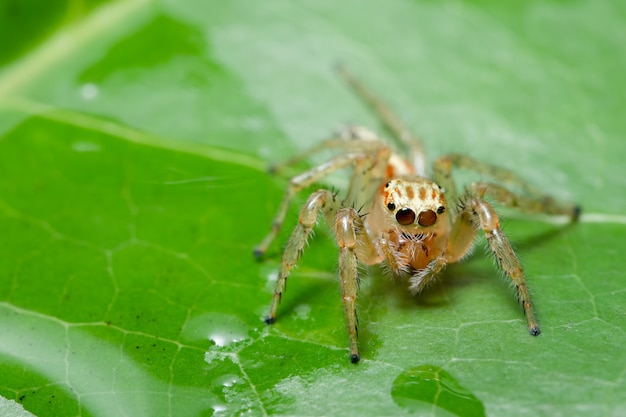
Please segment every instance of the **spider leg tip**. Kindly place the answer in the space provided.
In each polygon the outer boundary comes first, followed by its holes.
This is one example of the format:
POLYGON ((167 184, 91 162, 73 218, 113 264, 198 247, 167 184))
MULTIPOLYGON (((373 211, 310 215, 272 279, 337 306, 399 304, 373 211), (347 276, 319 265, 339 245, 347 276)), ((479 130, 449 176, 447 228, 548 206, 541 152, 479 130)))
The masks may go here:
POLYGON ((536 336, 540 335, 541 331, 539 327, 536 325, 529 328, 529 332, 532 336, 536 336))
POLYGON ((359 362, 360 361, 360 357, 359 354, 354 353, 350 355, 350 359, 351 363, 355 364, 359 362))
POLYGON ((276 320, 276 318, 271 316, 267 316, 264 320, 264 323, 270 325, 270 324, 274 324, 276 320))
POLYGON ((257 260, 261 260, 263 257, 265 253, 265 251, 259 248, 254 248, 253 251, 253 255, 257 260))
POLYGON ((582 210, 581 206, 577 205, 573 207, 572 214, 572 222, 573 220, 575 222, 579 220, 582 210))

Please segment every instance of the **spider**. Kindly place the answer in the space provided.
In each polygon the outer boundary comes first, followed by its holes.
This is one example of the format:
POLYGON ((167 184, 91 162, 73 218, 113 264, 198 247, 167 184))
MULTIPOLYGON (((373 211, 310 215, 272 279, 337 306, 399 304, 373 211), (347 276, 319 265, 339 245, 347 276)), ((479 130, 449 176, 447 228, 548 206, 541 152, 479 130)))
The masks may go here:
POLYGON ((331 159, 291 179, 269 233, 253 252, 260 259, 280 230, 293 197, 300 191, 338 170, 351 167, 353 171, 345 197, 340 198, 338 193, 327 189, 320 189, 312 193, 301 208, 298 221, 285 247, 266 323, 271 324, 276 321, 278 307, 290 272, 302 254, 305 245, 321 213, 334 233, 339 249, 339 281, 349 337, 349 356, 352 364, 359 361, 356 303, 359 281, 358 264, 372 265, 385 264, 393 276, 408 279, 408 290, 415 295, 431 284, 446 265, 462 260, 469 254, 479 229, 483 231, 498 266, 514 284, 519 302, 525 314, 529 333, 535 337, 540 333, 522 267, 501 227, 498 215, 485 196, 504 206, 513 207, 527 213, 543 213, 569 216, 573 222, 579 218, 580 208, 575 205, 561 203, 529 186, 510 171, 458 154, 443 155, 434 161, 432 179, 427 178, 424 150, 420 141, 407 130, 383 102, 343 68, 339 68, 339 74, 359 97, 378 115, 382 123, 408 151, 408 157, 401 156, 371 131, 362 127, 348 127, 337 135, 273 168, 273 172, 308 158, 321 151, 332 150, 336 153, 331 159), (472 183, 458 194, 452 174, 453 167, 472 170, 492 180, 472 183))

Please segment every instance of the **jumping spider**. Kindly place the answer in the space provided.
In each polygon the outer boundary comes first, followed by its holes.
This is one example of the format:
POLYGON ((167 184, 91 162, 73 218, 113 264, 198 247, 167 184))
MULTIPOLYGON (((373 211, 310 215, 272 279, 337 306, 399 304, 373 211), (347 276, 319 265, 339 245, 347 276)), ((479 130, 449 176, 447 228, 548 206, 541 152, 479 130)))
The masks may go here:
POLYGON ((385 263, 394 276, 408 277, 410 293, 417 294, 434 281, 439 272, 448 264, 460 261, 469 254, 478 229, 482 229, 498 265, 513 282, 531 335, 539 335, 540 331, 533 309, 522 267, 508 240, 501 229, 498 215, 484 197, 488 196, 497 203, 529 213, 543 213, 568 216, 575 222, 581 212, 578 206, 560 203, 532 188, 509 171, 457 154, 442 156, 434 161, 433 180, 427 179, 424 152, 420 141, 409 133, 385 105, 343 68, 338 72, 359 96, 377 113, 383 123, 408 150, 408 159, 399 155, 369 130, 359 127, 350 127, 334 138, 329 139, 286 162, 283 166, 291 165, 321 151, 334 150, 337 154, 328 161, 292 178, 274 220, 271 231, 254 251, 255 256, 262 257, 280 229, 291 201, 296 193, 340 169, 352 167, 353 171, 346 196, 340 199, 336 193, 323 188, 311 194, 300 211, 299 220, 285 248, 266 324, 274 323, 279 303, 289 274, 299 258, 320 212, 334 232, 339 249, 339 273, 341 292, 349 334, 351 363, 357 363, 360 359, 357 343, 357 316, 355 307, 358 285, 358 262, 368 265, 385 263), (452 176, 452 167, 470 169, 496 182, 473 182, 459 196, 452 176), (519 190, 515 193, 503 185, 511 186, 519 190))

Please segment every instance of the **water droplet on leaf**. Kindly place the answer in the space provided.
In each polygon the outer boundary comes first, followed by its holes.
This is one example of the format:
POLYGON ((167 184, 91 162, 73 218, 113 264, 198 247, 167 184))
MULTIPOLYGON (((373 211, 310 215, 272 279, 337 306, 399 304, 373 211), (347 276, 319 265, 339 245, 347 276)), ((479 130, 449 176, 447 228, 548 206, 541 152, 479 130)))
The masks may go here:
POLYGON ((394 381, 391 393, 393 400, 400 406, 413 412, 426 411, 432 404, 443 410, 439 414, 435 411, 434 415, 443 415, 450 414, 467 417, 482 417, 486 416, 483 404, 476 396, 460 385, 458 381, 449 373, 441 368, 430 365, 425 365, 404 370, 394 381))
POLYGON ((85 83, 81 88, 81 96, 86 100, 91 100, 97 97, 99 93, 99 89, 97 85, 93 83, 85 83))
POLYGON ((241 382, 241 380, 237 375, 231 374, 224 374, 226 375, 222 375, 215 380, 213 382, 214 385, 218 386, 227 387, 231 387, 236 384, 240 382, 241 382))
POLYGON ((311 306, 307 304, 299 304, 295 309, 296 317, 299 319, 304 320, 308 320, 309 317, 311 312, 311 306))
POLYGON ((189 319, 184 325, 182 333, 183 337, 190 340, 210 340, 215 347, 227 347, 232 344, 238 342, 248 339, 248 326, 236 316, 219 313, 206 313, 189 319))
POLYGON ((100 145, 96 143, 83 141, 77 141, 72 143, 72 149, 77 152, 99 152, 101 149, 100 145))

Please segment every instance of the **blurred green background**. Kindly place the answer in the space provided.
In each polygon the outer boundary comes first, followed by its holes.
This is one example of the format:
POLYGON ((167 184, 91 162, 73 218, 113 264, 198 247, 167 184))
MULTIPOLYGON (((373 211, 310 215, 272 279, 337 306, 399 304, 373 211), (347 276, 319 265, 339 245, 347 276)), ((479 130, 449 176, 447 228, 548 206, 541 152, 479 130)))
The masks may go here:
MULTIPOLYGON (((0 0, 0 374, 1 416, 227 416, 252 415, 619 416, 626 407, 625 280, 619 259, 626 246, 625 93, 626 4, 616 1, 569 0, 505 2, 487 0, 283 1, 266 2, 181 0, 71 1, 0 0), (515 214, 503 223, 524 264, 543 332, 537 339, 528 336, 522 314, 507 283, 483 251, 484 239, 468 262, 448 267, 441 283, 416 299, 376 268, 364 270, 359 304, 361 363, 348 363, 346 331, 336 278, 337 249, 322 226, 290 279, 277 323, 269 329, 262 323, 278 268, 280 251, 295 220, 297 204, 291 209, 285 229, 264 262, 254 262, 250 250, 266 234, 288 179, 268 176, 264 168, 320 141, 342 125, 356 122, 381 131, 380 123, 332 72, 340 61, 387 101, 407 125, 422 137, 431 158, 454 151, 507 167, 548 193, 581 204, 584 214, 579 224, 568 226, 550 219, 515 214)), ((471 180, 461 172, 456 176, 461 184, 471 180)))

